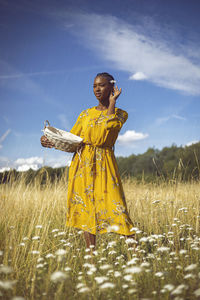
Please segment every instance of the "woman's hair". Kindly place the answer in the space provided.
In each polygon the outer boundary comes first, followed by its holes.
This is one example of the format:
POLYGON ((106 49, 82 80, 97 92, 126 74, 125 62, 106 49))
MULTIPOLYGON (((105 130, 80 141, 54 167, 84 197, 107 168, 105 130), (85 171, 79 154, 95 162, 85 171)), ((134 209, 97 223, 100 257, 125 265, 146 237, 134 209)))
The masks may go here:
POLYGON ((109 82, 113 80, 113 84, 114 82, 115 81, 113 76, 106 72, 102 72, 104 73, 98 73, 95 78, 100 77, 102 77, 106 78, 109 82))

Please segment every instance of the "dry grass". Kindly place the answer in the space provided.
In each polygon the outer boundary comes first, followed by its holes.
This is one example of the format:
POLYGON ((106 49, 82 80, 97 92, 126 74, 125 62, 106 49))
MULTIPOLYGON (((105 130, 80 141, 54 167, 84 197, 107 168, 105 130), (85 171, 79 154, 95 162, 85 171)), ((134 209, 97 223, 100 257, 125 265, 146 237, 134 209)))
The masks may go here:
POLYGON ((138 243, 135 253, 123 237, 113 233, 97 236, 97 251, 92 263, 87 251, 81 230, 68 230, 65 226, 66 202, 67 186, 65 177, 59 182, 41 187, 38 181, 31 185, 26 185, 23 177, 20 182, 14 182, 10 184, 1 184, 0 189, 0 264, 0 294, 3 299, 10 299, 15 296, 20 296, 26 299, 135 299, 198 299, 200 274, 199 266, 200 250, 199 223, 200 183, 195 183, 139 184, 130 179, 124 182, 124 186, 129 212, 137 230, 136 236, 138 243), (58 270, 62 273, 54 273, 58 270), (51 277, 53 273, 56 278, 51 277), (63 250, 58 252, 58 248, 63 250))

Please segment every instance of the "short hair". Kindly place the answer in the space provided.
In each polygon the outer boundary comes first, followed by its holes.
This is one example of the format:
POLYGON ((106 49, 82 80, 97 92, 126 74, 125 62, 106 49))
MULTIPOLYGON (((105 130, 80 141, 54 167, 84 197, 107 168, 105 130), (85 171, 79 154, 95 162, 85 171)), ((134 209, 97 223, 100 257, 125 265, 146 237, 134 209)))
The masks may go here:
MULTIPOLYGON (((114 77, 108 73, 106 72, 101 72, 103 73, 98 73, 95 78, 100 77, 104 77, 105 78, 110 82, 112 79, 114 81, 114 77)), ((112 83, 114 84, 114 82, 112 83)))

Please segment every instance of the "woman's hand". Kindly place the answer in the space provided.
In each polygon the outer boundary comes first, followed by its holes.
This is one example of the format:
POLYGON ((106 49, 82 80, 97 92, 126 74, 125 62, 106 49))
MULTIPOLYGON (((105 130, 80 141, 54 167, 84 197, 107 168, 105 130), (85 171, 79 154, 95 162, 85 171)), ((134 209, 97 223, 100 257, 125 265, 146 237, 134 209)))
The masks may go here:
POLYGON ((43 135, 40 139, 42 147, 43 146, 44 147, 51 148, 55 147, 55 145, 47 139, 47 137, 43 135))
POLYGON ((118 86, 114 87, 113 86, 113 90, 110 95, 109 99, 109 103, 113 103, 114 101, 114 104, 121 93, 122 91, 121 87, 119 90, 118 87, 118 86))
POLYGON ((119 89, 118 89, 117 85, 116 87, 113 87, 113 91, 111 93, 109 97, 109 105, 107 113, 107 115, 110 115, 115 113, 115 105, 116 101, 120 94, 121 94, 122 90, 121 88, 119 89))

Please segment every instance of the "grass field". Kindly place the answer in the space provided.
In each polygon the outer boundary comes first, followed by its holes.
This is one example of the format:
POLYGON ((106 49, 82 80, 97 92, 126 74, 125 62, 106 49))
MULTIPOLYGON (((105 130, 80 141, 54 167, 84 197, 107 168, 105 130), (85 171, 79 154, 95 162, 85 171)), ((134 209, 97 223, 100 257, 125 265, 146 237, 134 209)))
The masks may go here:
POLYGON ((86 249, 82 230, 75 229, 68 230, 65 226, 66 210, 66 197, 67 191, 66 178, 63 177, 61 181, 41 187, 39 181, 31 185, 25 185, 24 180, 16 181, 11 184, 0 184, 0 299, 11 299, 15 300, 32 299, 111 299, 119 300, 124 299, 173 299, 177 300, 186 299, 200 299, 200 236, 199 232, 200 210, 200 183, 180 183, 172 182, 156 184, 137 183, 132 180, 127 180, 123 183, 130 216, 134 223, 136 232, 135 251, 131 241, 115 233, 109 233, 97 236, 97 247, 93 258, 91 258, 90 249, 86 249))

